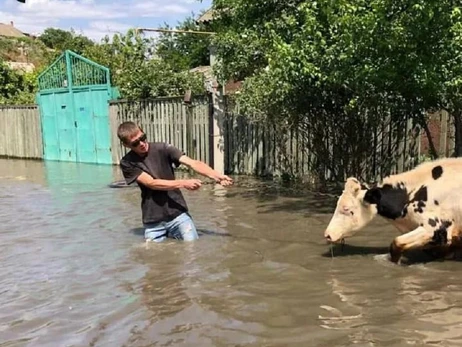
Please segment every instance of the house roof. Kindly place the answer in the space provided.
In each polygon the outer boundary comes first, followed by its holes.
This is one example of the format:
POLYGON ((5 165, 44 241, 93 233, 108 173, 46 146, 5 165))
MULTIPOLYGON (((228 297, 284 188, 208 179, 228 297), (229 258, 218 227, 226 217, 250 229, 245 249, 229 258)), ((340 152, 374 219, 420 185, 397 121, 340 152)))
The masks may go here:
POLYGON ((207 78, 212 78, 213 76, 212 71, 212 67, 208 65, 206 66, 200 66, 190 69, 189 71, 193 73, 201 73, 207 78))
POLYGON ((197 19, 197 23, 207 23, 212 21, 213 19, 213 10, 214 9, 210 8, 197 19))
POLYGON ((26 35, 22 32, 14 27, 12 24, 8 24, 0 23, 0 36, 9 37, 16 37, 14 38, 22 37, 26 37, 26 35))

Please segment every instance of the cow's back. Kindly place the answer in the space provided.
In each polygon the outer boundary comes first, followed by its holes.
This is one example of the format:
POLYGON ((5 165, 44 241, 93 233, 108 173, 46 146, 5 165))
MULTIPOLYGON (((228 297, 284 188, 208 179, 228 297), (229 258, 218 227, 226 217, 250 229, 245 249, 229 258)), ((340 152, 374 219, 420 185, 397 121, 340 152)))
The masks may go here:
POLYGON ((423 185, 429 189, 431 187, 441 187, 442 190, 452 187, 456 188, 462 185, 462 158, 445 158, 423 163, 409 171, 394 175, 389 176, 384 179, 382 185, 389 184, 396 186, 403 184, 410 191, 423 185))
POLYGON ((408 205, 401 221, 395 222, 414 224, 423 222, 422 215, 429 215, 441 218, 454 220, 457 224, 462 225, 462 158, 446 158, 423 163, 412 170, 385 178, 381 185, 389 184, 395 187, 400 187, 406 190, 409 198, 408 205))

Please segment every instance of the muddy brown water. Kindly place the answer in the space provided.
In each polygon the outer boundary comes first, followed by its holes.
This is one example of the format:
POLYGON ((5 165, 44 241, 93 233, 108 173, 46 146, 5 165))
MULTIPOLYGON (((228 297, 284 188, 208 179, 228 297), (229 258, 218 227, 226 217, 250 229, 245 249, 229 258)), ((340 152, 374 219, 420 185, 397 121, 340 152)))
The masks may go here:
POLYGON ((194 243, 169 242, 145 246, 140 227, 140 202, 138 188, 108 189, 107 184, 122 177, 116 167, 13 160, 0 160, 0 346, 409 346, 462 346, 462 263, 455 261, 435 262, 415 261, 400 267, 389 263, 386 254, 389 243, 396 232, 384 222, 378 221, 347 242, 343 250, 336 247, 333 258, 321 235, 336 204, 333 199, 300 192, 290 194, 261 182, 239 179, 235 186, 227 189, 206 185, 200 191, 184 193, 200 232, 201 239, 194 243))

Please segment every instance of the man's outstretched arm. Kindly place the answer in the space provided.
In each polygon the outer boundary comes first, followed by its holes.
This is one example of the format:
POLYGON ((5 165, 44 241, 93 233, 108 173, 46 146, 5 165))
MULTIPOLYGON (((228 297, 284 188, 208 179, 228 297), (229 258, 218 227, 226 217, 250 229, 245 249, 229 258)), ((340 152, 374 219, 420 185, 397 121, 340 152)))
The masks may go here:
POLYGON ((151 189, 156 190, 173 190, 183 188, 190 190, 195 190, 201 187, 201 181, 195 179, 181 180, 173 180, 155 179, 147 173, 143 172, 137 177, 137 182, 151 189))
POLYGON ((187 166, 199 174, 212 179, 218 183, 224 186, 228 186, 233 184, 233 180, 226 175, 221 174, 212 168, 207 164, 201 161, 192 159, 185 155, 183 155, 179 158, 179 162, 187 166))

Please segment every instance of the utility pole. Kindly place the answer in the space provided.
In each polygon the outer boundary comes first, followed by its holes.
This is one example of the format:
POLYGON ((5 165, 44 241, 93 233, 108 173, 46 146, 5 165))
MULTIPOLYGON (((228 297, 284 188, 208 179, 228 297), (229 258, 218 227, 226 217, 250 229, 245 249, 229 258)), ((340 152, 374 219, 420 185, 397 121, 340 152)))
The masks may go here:
POLYGON ((154 32, 173 33, 182 33, 189 34, 208 35, 213 35, 216 33, 214 32, 198 31, 188 30, 170 29, 166 29, 146 28, 136 28, 135 31, 138 32, 154 32))

